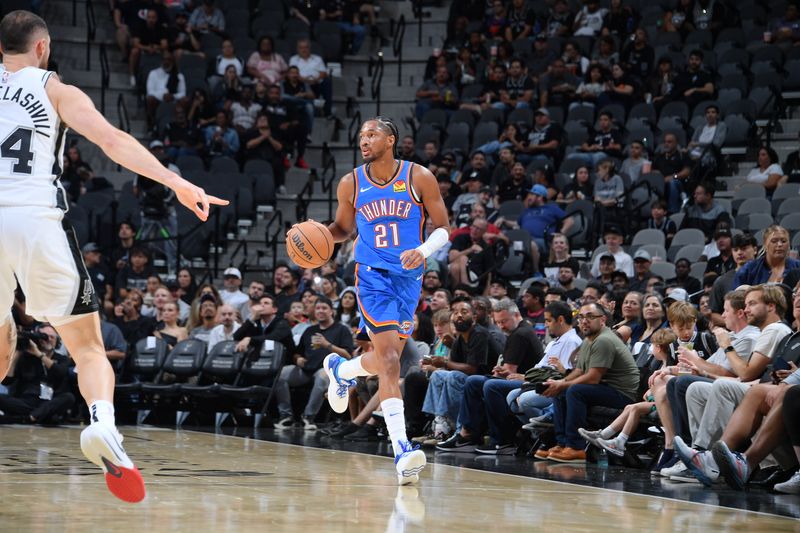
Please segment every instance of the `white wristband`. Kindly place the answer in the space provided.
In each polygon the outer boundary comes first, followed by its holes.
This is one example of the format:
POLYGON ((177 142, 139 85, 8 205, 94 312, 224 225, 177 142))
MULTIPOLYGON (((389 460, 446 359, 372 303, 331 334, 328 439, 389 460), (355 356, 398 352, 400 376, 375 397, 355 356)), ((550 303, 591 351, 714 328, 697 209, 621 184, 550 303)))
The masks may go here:
POLYGON ((441 227, 435 229, 427 239, 417 249, 423 256, 426 259, 435 252, 446 244, 449 238, 449 234, 447 230, 441 227))

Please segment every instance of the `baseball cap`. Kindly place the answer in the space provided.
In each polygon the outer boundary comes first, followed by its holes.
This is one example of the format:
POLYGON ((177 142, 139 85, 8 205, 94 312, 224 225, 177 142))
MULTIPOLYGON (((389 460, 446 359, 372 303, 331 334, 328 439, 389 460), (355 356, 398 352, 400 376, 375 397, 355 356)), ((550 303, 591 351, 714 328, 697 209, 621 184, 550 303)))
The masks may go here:
POLYGON ((731 238, 732 236, 730 229, 726 228, 718 228, 714 234, 714 240, 718 239, 722 237, 727 237, 731 238))
POLYGON ((639 260, 646 261, 652 261, 652 257, 651 256, 646 250, 640 249, 634 254, 633 260, 635 261, 639 260))
POLYGON ((85 253, 95 252, 99 252, 102 250, 101 249, 97 244, 93 242, 89 242, 82 247, 82 252, 85 253))
POLYGON ((207 301, 211 301, 212 302, 217 303, 216 299, 214 295, 209 293, 205 293, 207 294, 203 294, 200 298, 199 301, 201 304, 207 301))
POLYGON ((612 253, 608 251, 603 251, 599 257, 600 260, 606 259, 610 259, 615 261, 615 257, 612 253))
POLYGON ((536 35, 535 40, 542 41, 546 41, 549 39, 548 38, 547 34, 542 32, 536 35))
POLYGON ((491 188, 487 186, 484 186, 480 188, 479 192, 481 193, 488 192, 486 193, 491 193, 491 188))
POLYGON ((163 142, 159 140, 154 140, 150 142, 149 147, 150 149, 159 148, 163 148, 164 146, 163 142))
POLYGON ((615 225, 610 225, 605 228, 603 235, 612 234, 623 236, 623 232, 622 232, 621 228, 615 225))
POLYGON ((549 117, 550 115, 549 111, 545 108, 544 107, 540 107, 534 112, 534 116, 539 114, 544 115, 549 117))
POLYGON ((223 277, 228 277, 230 276, 235 277, 239 279, 242 279, 242 275, 239 269, 234 267, 230 267, 226 269, 225 269, 223 273, 223 277))
POLYGON ((531 188, 529 192, 532 194, 535 194, 543 197, 547 197, 548 196, 548 192, 546 187, 540 184, 536 184, 531 188))
POLYGON ((685 289, 679 287, 671 290, 671 291, 668 295, 664 300, 665 305, 669 301, 688 301, 688 294, 685 289))

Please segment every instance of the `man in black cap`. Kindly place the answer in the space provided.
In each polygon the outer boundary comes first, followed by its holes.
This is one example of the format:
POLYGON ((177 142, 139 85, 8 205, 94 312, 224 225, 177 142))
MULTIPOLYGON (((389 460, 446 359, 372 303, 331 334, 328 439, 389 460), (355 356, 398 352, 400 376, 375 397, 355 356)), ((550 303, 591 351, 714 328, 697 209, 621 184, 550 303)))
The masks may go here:
POLYGON ((617 272, 616 261, 614 255, 608 251, 600 253, 598 265, 598 275, 596 279, 597 282, 605 286, 607 290, 612 290, 613 286, 613 275, 616 270, 617 272))
MULTIPOLYGON (((718 255, 710 257, 706 265, 705 274, 713 272, 720 276, 731 270, 736 270, 736 263, 734 260, 732 250, 732 236, 730 230, 726 225, 717 229, 714 235, 714 242, 715 246, 718 251, 718 255)), ((705 247, 707 249, 712 245, 710 244, 705 247)))
POLYGON ((537 282, 532 283, 521 297, 522 304, 521 309, 522 316, 535 327, 534 328, 541 341, 546 336, 547 332, 546 328, 544 311, 547 285, 544 289, 537 282))
POLYGON ((553 163, 557 155, 563 133, 560 126, 551 122, 550 114, 547 108, 541 107, 534 112, 534 128, 528 133, 527 145, 518 156, 520 160, 527 162, 537 160, 549 161, 553 163))
MULTIPOLYGON (((604 240, 609 252, 613 255, 616 263, 616 269, 623 271, 630 277, 634 275, 633 262, 631 256, 624 251, 622 247, 624 239, 622 231, 619 227, 611 225, 607 227, 604 232, 604 240)), ((593 262, 591 270, 592 275, 596 277, 600 275, 599 265, 600 261, 600 256, 596 256, 593 262)))

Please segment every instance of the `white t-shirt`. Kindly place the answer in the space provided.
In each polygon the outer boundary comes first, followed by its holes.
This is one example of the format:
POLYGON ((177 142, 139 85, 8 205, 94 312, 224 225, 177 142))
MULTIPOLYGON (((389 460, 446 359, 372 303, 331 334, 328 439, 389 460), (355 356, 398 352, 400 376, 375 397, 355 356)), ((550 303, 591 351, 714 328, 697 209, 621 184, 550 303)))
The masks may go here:
POLYGON ((225 327, 222 323, 216 326, 210 331, 208 338, 208 346, 207 350, 210 352, 217 343, 224 341, 233 340, 233 334, 240 328, 241 324, 235 322, 230 333, 225 333, 225 327))
POLYGON ((539 368, 549 366, 548 359, 554 356, 558 357, 562 365, 566 368, 572 368, 573 366, 570 361, 571 355, 580 347, 582 340, 573 327, 566 333, 556 339, 550 341, 545 348, 543 357, 534 367, 539 368))
POLYGON ((749 173, 746 178, 747 181, 752 183, 763 184, 767 182, 769 175, 774 174, 784 175, 782 168, 776 163, 772 163, 766 170, 762 172, 759 167, 753 168, 749 173))
POLYGON ((303 59, 298 55, 294 55, 290 58, 289 65, 298 67, 300 76, 304 78, 311 77, 318 77, 321 72, 327 72, 327 68, 324 61, 319 55, 311 54, 308 59, 303 59))
POLYGON ((757 352, 771 360, 775 354, 775 349, 781 340, 787 335, 791 333, 791 329, 783 322, 774 322, 762 330, 753 348, 753 353, 757 352))
MULTIPOLYGON (((624 272, 630 279, 634 274, 634 265, 631 256, 625 252, 621 247, 618 252, 613 254, 615 258, 616 270, 624 272)), ((604 254, 602 253, 596 256, 592 264, 591 272, 594 277, 598 277, 600 275, 599 268, 600 257, 604 254)))
POLYGON ((218 55, 216 61, 216 74, 220 76, 224 76, 225 71, 229 65, 233 65, 236 70, 237 76, 242 77, 244 70, 244 65, 241 59, 237 57, 230 58, 226 58, 221 55, 218 55))
POLYGON ((233 292, 226 290, 220 291, 220 295, 224 303, 230 305, 238 310, 243 306, 248 304, 249 300, 248 295, 238 290, 233 292))
MULTIPOLYGON (((730 333, 731 343, 732 347, 736 350, 736 354, 743 360, 749 360, 755 345, 761 333, 760 329, 749 324, 738 333, 730 333)), ((722 367, 733 373, 733 369, 724 350, 720 347, 708 360, 708 362, 722 367)))

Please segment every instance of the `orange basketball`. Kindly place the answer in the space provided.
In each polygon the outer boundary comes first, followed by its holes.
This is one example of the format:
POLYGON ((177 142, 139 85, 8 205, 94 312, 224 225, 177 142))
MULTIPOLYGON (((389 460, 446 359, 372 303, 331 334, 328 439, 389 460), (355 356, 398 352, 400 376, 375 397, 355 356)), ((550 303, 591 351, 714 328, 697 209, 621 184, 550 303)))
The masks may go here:
POLYGON ((294 263, 303 268, 318 268, 331 259, 334 247, 333 237, 327 227, 315 221, 305 221, 292 227, 287 234, 287 240, 286 244, 288 256, 294 263))

